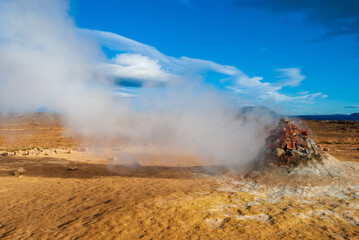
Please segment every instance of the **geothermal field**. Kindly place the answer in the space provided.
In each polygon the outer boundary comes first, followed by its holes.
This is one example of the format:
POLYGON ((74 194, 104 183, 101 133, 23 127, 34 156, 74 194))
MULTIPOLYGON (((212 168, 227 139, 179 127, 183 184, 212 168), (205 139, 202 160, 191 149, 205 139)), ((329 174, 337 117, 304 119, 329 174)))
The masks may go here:
POLYGON ((300 121, 301 127, 286 119, 280 120, 268 130, 268 136, 260 155, 245 166, 223 165, 163 146, 159 147, 151 144, 132 144, 124 139, 113 140, 105 144, 98 139, 72 135, 62 124, 61 118, 57 115, 45 113, 24 114, 14 114, 1 117, 0 134, 0 232, 0 239, 328 239, 359 239, 359 154, 359 121, 300 121), (310 129, 309 133, 303 127, 310 129))
POLYGON ((211 1, 195 0, 0 0, 0 240, 131 240, 135 239, 152 240, 199 239, 203 240, 282 239, 359 239, 359 53, 359 0, 215 0, 211 1))

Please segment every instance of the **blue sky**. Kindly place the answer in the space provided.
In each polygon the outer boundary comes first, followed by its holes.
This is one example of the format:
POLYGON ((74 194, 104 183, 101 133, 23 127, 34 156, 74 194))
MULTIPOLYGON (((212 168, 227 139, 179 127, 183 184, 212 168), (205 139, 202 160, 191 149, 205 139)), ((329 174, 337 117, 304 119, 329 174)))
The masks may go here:
MULTIPOLYGON (((107 56, 108 66, 124 87, 130 82, 134 82, 136 86, 141 86, 148 81, 160 86, 176 77, 195 72, 203 77, 205 81, 222 91, 249 99, 256 104, 275 106, 289 114, 323 114, 359 112, 359 22, 359 2, 343 0, 314 1, 254 0, 224 0, 220 1, 188 0, 129 0, 117 1, 73 0, 70 4, 70 14, 79 28, 84 29, 101 43, 107 56), (120 72, 114 68, 121 66, 120 72), (139 73, 133 77, 133 72, 139 73)), ((130 93, 133 88, 124 88, 123 92, 130 93)))

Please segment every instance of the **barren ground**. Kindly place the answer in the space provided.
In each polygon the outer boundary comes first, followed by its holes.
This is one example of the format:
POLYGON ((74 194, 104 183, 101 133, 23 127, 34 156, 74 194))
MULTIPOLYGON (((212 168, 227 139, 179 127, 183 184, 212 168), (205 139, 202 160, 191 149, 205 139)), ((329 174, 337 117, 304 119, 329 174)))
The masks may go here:
POLYGON ((309 128, 313 130, 314 139, 318 144, 329 149, 329 153, 338 159, 344 161, 348 161, 359 162, 359 121, 319 121, 311 120, 305 122, 309 128))
MULTIPOLYGON (((229 174, 226 170, 216 166, 202 166, 201 161, 194 157, 148 146, 134 146, 123 144, 109 145, 99 149, 82 149, 83 144, 90 146, 94 144, 94 140, 82 141, 78 136, 62 135, 67 131, 61 124, 58 118, 52 115, 32 114, 33 115, 4 117, 0 117, 0 151, 9 152, 9 156, 0 156, 0 239, 7 239, 359 239, 359 187, 356 183, 336 178, 329 179, 328 183, 319 184, 306 178, 306 184, 266 184, 254 182, 239 175, 229 174), (10 174, 21 166, 28 172, 18 178, 10 174), (38 152, 39 155, 24 155, 28 150, 38 152), (14 151, 21 154, 13 155, 14 151)), ((307 121, 307 125, 311 127, 316 141, 329 148, 329 152, 342 161, 359 162, 359 122, 327 122, 307 121)))

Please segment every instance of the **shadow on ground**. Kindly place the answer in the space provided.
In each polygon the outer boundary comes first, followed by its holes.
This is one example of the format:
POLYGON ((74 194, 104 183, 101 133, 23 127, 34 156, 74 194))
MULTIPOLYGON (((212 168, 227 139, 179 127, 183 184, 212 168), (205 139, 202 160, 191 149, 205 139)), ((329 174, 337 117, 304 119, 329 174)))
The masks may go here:
POLYGON ((0 177, 11 176, 15 170, 21 167, 26 170, 26 176, 33 177, 60 178, 92 178, 110 176, 137 177, 148 178, 166 178, 181 179, 200 178, 203 174, 210 175, 217 175, 226 173, 227 169, 223 166, 207 166, 203 167, 195 166, 186 167, 160 166, 142 166, 138 164, 126 165, 113 164, 76 162, 67 160, 62 158, 26 158, 8 156, 0 159, 0 177), (76 170, 68 170, 71 168, 76 170))

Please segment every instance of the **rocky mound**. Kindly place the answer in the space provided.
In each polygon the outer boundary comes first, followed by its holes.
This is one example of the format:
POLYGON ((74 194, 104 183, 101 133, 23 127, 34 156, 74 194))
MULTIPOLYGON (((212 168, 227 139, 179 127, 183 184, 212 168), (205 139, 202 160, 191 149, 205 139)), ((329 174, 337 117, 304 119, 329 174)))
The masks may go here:
POLYGON ((312 139, 308 137, 308 132, 300 128, 288 119, 282 118, 279 122, 277 127, 270 131, 269 135, 266 139, 266 145, 258 157, 254 165, 254 168, 250 175, 254 175, 263 174, 264 172, 281 173, 287 175, 303 175, 312 174, 320 176, 332 176, 332 177, 345 175, 346 170, 344 165, 332 156, 322 150, 312 139))
POLYGON ((287 119, 283 117, 276 128, 270 131, 270 135, 266 138, 266 142, 267 154, 270 153, 267 159, 268 163, 280 166, 297 166, 310 163, 310 162, 315 161, 322 163, 328 156, 317 146, 313 140, 308 137, 308 131, 301 129, 296 125, 287 119))

